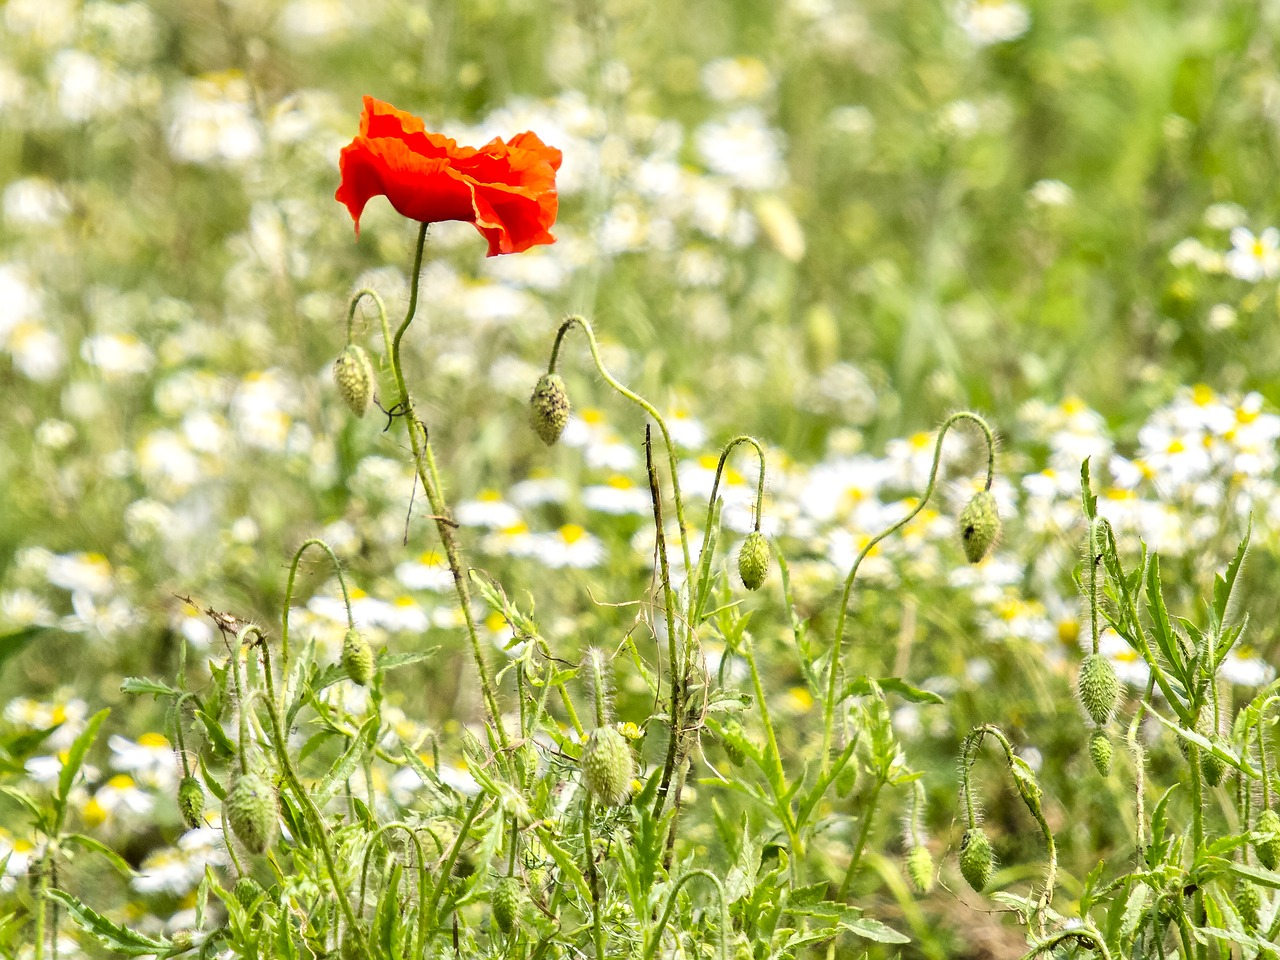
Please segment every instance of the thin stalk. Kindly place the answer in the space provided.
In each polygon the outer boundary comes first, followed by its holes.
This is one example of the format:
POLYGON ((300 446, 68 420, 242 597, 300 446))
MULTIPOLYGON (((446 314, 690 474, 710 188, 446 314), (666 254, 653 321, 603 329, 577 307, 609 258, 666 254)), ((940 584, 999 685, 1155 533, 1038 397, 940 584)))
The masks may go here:
MULTIPOLYGON (((349 900, 349 896, 339 877, 333 852, 330 848, 328 829, 309 792, 303 787, 294 768, 276 705, 273 676, 269 648, 257 627, 249 626, 240 633, 256 632, 262 641, 263 671, 267 688, 266 704, 275 743, 277 759, 288 783, 303 811, 320 847, 326 870, 350 930, 359 931, 359 926, 349 900)), ((370 949, 365 939, 356 935, 355 940, 363 957, 373 960, 370 949)))
POLYGON ((595 950, 596 960, 605 960, 605 939, 601 914, 599 877, 596 866, 591 828, 592 798, 588 792, 584 800, 582 814, 582 828, 586 869, 592 900, 592 933, 595 950))
MULTIPOLYGON (((670 580, 670 574, 665 545, 665 534, 663 528, 660 491, 652 454, 651 429, 646 427, 645 447, 655 528, 657 552, 664 599, 671 680, 669 719, 671 731, 661 780, 655 798, 654 819, 660 818, 665 804, 671 780, 677 766, 679 747, 683 729, 683 680, 678 664, 679 660, 676 636, 675 597, 670 580)), ((676 827, 673 820, 672 831, 676 827)))
POLYGON ((649 402, 623 385, 612 376, 604 365, 599 353, 597 341, 590 323, 581 315, 570 315, 562 323, 557 333, 548 367, 548 373, 554 373, 563 339, 569 330, 576 325, 580 327, 587 339, 592 358, 600 375, 614 390, 643 409, 657 424, 662 434, 667 452, 673 489, 673 495, 686 573, 692 575, 691 558, 679 482, 676 449, 663 418, 649 402))
POLYGON ((869 540, 856 557, 846 578, 838 611, 836 627, 831 646, 827 694, 824 706, 824 724, 821 771, 824 776, 829 768, 837 683, 841 661, 847 615, 853 584, 862 561, 879 543, 901 529, 924 509, 934 492, 945 438, 951 426, 964 419, 977 425, 982 431, 987 447, 987 475, 984 489, 990 491, 994 477, 995 440, 991 428, 981 416, 969 411, 961 411, 951 415, 942 425, 938 434, 926 488, 917 505, 905 516, 869 540))
MULTIPOLYGON (((425 908, 426 915, 434 916, 440 896, 451 877, 463 844, 467 837, 486 795, 482 790, 476 796, 468 810, 467 814, 459 828, 458 834, 441 869, 439 878, 433 889, 432 894, 425 908)), ((435 932, 439 924, 430 931, 435 932)))
POLYGON ((709 871, 704 869, 696 869, 683 874, 672 886, 663 912, 652 934, 652 938, 645 951, 643 960, 653 960, 661 940, 663 931, 671 916, 679 893, 682 887, 695 877, 705 878, 713 885, 718 898, 720 909, 719 950, 719 960, 728 960, 727 942, 729 933, 729 918, 725 893, 722 881, 709 871))
MULTIPOLYGON (((395 829, 403 830, 407 834, 415 849, 417 857, 417 876, 420 908, 427 885, 427 872, 424 851, 420 840, 415 831, 407 824, 400 820, 381 826, 372 836, 363 856, 358 902, 363 913, 368 872, 371 855, 379 840, 388 832, 395 829)), ((420 909, 418 917, 415 948, 412 956, 421 957, 425 946, 426 924, 424 912, 420 909)))
POLYGON ((398 401, 395 407, 405 418, 416 471, 425 491, 452 576, 459 606, 462 612, 487 711, 503 748, 509 747, 508 737, 503 725, 492 679, 489 674, 472 609, 466 577, 453 531, 448 516, 439 476, 430 443, 416 416, 416 410, 404 376, 401 358, 401 341, 415 314, 419 297, 420 279, 425 242, 429 224, 424 222, 419 231, 416 244, 408 307, 404 319, 392 336, 386 314, 376 293, 372 295, 380 307, 379 313, 384 340, 388 345, 388 355, 398 393, 398 401))
MULTIPOLYGON (((282 613, 281 653, 282 663, 282 677, 287 677, 289 658, 289 618, 297 572, 302 555, 308 547, 315 546, 324 551, 332 562, 342 593, 349 629, 355 628, 350 597, 341 563, 330 546, 321 539, 312 538, 303 542, 294 554, 287 581, 282 613)), ((361 294, 373 291, 361 291, 352 304, 352 314, 361 294)))
POLYGON ((876 811, 879 798, 885 782, 882 778, 877 778, 859 829, 859 833, 854 846, 854 850, 837 895, 837 901, 843 901, 847 896, 850 887, 855 876, 866 846, 870 827, 876 811))

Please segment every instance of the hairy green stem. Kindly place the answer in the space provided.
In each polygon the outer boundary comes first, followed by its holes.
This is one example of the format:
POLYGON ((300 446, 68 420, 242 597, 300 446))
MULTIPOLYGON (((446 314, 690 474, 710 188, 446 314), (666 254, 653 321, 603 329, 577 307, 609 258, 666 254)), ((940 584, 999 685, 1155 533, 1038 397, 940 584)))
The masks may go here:
MULTIPOLYGON (((836 898, 838 902, 845 900, 864 853, 869 834, 869 830, 876 812, 879 798, 885 783, 883 778, 877 777, 860 826, 858 836, 855 842, 854 849, 836 898)), ((914 819, 914 810, 912 815, 914 819)))
POLYGON ((613 377, 604 365, 600 355, 596 338, 591 324, 581 315, 570 315, 562 323, 557 333, 548 367, 548 373, 554 373, 563 339, 569 330, 576 325, 580 327, 587 339, 592 358, 600 375, 614 390, 643 409, 657 424, 662 434, 667 452, 673 489, 673 496, 686 573, 692 575, 691 558, 679 482, 676 449, 663 418, 649 402, 623 385, 613 377))
MULTIPOLYGON (((485 791, 479 791, 468 810, 467 814, 459 828, 457 836, 444 863, 441 868, 439 878, 433 888, 431 896, 424 910, 427 915, 434 917, 440 896, 451 877, 463 844, 469 834, 472 825, 486 796, 485 791)), ((432 935, 440 928, 438 923, 429 931, 432 935)))
POLYGON ((415 314, 418 301, 424 248, 429 224, 424 222, 418 232, 410 288, 410 298, 405 317, 393 335, 390 330, 385 309, 380 298, 373 291, 361 290, 355 298, 368 294, 378 304, 381 327, 398 393, 395 409, 405 418, 416 472, 426 494, 452 576, 455 591, 463 617, 487 712, 503 748, 508 748, 509 744, 472 609, 466 575, 446 507, 439 475, 429 440, 416 415, 416 410, 403 371, 401 356, 401 341, 415 314))
POLYGON ((399 829, 405 832, 414 846, 417 857, 417 869, 419 910, 417 922, 415 947, 411 956, 421 957, 425 948, 426 926, 426 913, 421 909, 423 900, 427 887, 427 872, 424 851, 420 840, 413 828, 401 821, 395 821, 379 827, 371 837, 363 858, 358 903, 363 911, 369 865, 372 853, 378 842, 389 831, 399 829))
POLYGON ((643 960, 653 960, 661 941, 663 932, 674 909, 678 895, 682 887, 696 876, 707 879, 715 889, 720 907, 719 952, 719 960, 728 960, 729 916, 727 906, 727 900, 722 882, 710 871, 703 869, 695 869, 687 872, 679 877, 672 886, 663 912, 656 926, 651 933, 651 939, 645 951, 643 960))
POLYGON ((1073 940, 1082 945, 1087 941, 1103 960, 1112 960, 1104 938, 1090 926, 1079 926, 1058 931, 1033 946, 1031 950, 1022 956, 1020 960, 1031 960, 1043 953, 1050 951, 1060 944, 1073 940))
MULTIPOLYGON (((319 547, 328 556, 332 563, 341 588, 349 629, 355 628, 350 597, 342 566, 334 551, 324 540, 312 538, 303 542, 294 554, 288 575, 282 613, 281 654, 282 662, 282 675, 287 685, 287 673, 289 661, 289 619, 297 572, 303 553, 311 546, 319 547)), ((353 312, 360 295, 352 303, 353 312)))
MULTIPOLYGON (((287 741, 276 706, 270 649, 258 627, 249 626, 240 633, 256 632, 261 642, 263 669, 267 690, 266 705, 272 729, 278 762, 287 782, 316 836, 316 842, 320 847, 326 870, 350 930, 357 933, 360 929, 350 903, 349 895, 339 876, 334 855, 329 842, 329 831, 309 792, 303 787, 294 768, 287 741)), ((373 960, 369 946, 363 937, 355 936, 361 955, 368 960, 373 960)))
POLYGON ((922 511, 934 493, 945 438, 951 427, 962 420, 974 423, 981 429, 987 448, 987 475, 984 489, 990 491, 994 478, 995 441, 993 432, 984 418, 970 411, 960 411, 950 416, 942 425, 938 434, 926 488, 916 506, 902 518, 870 539, 856 557, 845 580, 830 655, 827 695, 824 705, 824 726, 821 756, 821 771, 824 776, 829 768, 837 685, 841 663, 846 621, 853 584, 862 561, 879 543, 901 529, 922 511))

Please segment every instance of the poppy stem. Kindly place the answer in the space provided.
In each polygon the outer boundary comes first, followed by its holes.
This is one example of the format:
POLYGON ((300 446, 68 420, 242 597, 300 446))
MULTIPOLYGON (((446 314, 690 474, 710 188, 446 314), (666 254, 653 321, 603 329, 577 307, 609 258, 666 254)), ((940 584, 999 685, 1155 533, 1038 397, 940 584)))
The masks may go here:
POLYGON ((837 699, 837 682, 839 678, 846 621, 853 584, 862 562, 879 543, 904 527, 925 508, 935 491, 938 471, 940 466, 944 440, 951 427, 961 420, 968 420, 981 429, 986 444, 987 470, 984 490, 990 491, 994 478, 995 438, 991 428, 984 418, 972 411, 961 411, 951 415, 942 425, 938 434, 926 487, 919 501, 910 512, 869 540, 863 547, 853 562, 845 581, 829 658, 827 694, 824 705, 824 730, 821 757, 821 769, 824 776, 829 768, 834 716, 837 699))
POLYGON ((418 234, 410 287, 410 298, 405 317, 392 337, 385 313, 380 311, 384 340, 388 345, 389 359, 399 395, 398 400, 405 419, 416 471, 425 491, 452 576, 459 606, 463 615, 489 719, 504 750, 510 746, 501 718, 492 680, 489 675, 471 605, 467 580, 467 571, 463 566, 453 528, 442 492, 442 486, 432 450, 424 427, 420 424, 403 372, 401 357, 401 341, 415 314, 418 300, 424 249, 429 223, 423 222, 418 234))

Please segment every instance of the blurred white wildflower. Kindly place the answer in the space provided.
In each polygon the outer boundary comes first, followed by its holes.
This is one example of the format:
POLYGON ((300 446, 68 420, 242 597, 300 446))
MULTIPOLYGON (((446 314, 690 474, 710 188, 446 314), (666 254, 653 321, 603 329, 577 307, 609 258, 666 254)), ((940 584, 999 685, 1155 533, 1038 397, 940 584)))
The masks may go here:
POLYGON ((748 189, 768 189, 780 187, 786 183, 787 173, 782 154, 782 138, 780 132, 769 126, 760 110, 748 107, 736 111, 722 120, 707 121, 695 131, 694 139, 699 155, 709 170, 730 179, 735 185, 748 189))
POLYGON ((1206 247, 1198 238, 1188 237, 1176 243, 1169 253, 1170 263, 1177 267, 1195 266, 1207 273, 1219 273, 1225 270, 1223 254, 1206 247))
POLYGON ((45 599, 27 588, 18 588, 0 593, 0 622, 7 627, 16 628, 31 626, 51 626, 55 621, 55 615, 45 599))
POLYGON ((84 4, 81 13, 81 38, 83 43, 93 51, 106 55, 113 61, 137 64, 145 62, 155 55, 158 44, 158 35, 156 19, 147 3, 137 0, 122 3, 91 0, 84 4))
POLYGON ((177 786, 180 770, 174 748, 163 734, 152 732, 145 732, 136 741, 114 734, 109 738, 109 745, 113 755, 111 765, 114 769, 130 773, 141 783, 159 790, 169 790, 177 786))
POLYGON ((1223 331, 1231 328, 1236 324, 1238 317, 1236 309, 1229 304, 1219 303, 1211 307, 1206 316, 1206 326, 1213 331, 1223 331))
POLYGON ((345 0, 291 0, 280 13, 277 28, 283 39, 298 46, 316 46, 348 38, 354 28, 360 27, 363 21, 345 0))
POLYGON ((614 474, 601 484, 590 485, 583 488, 581 496, 583 505, 589 509, 608 514, 621 515, 630 514, 644 516, 651 511, 650 495, 647 489, 642 489, 626 475, 614 474))
POLYGON ((5 347, 12 357, 15 365, 20 372, 29 379, 40 382, 46 382, 55 379, 63 368, 66 358, 64 345, 59 335, 42 324, 34 322, 21 322, 10 329, 5 347))
POLYGON ((1248 219, 1247 211, 1239 204, 1227 202, 1214 203, 1206 208, 1203 216, 1204 224, 1213 229, 1227 231, 1244 225, 1248 219))
POLYGON ((114 584, 111 564, 105 556, 95 553, 58 554, 50 558, 46 571, 47 580, 53 585, 69 591, 100 595, 110 592, 114 584))
POLYGON ((1028 193, 1028 198, 1031 203, 1038 206, 1049 208, 1058 208, 1070 206, 1074 201, 1074 191, 1066 184, 1060 180, 1052 179, 1042 179, 1033 184, 1028 193))
POLYGON ((144 482, 151 492, 163 499, 180 497, 203 478, 202 464, 181 436, 169 430, 157 430, 146 435, 141 441, 137 451, 138 467, 144 482))
POLYGON ((600 540, 577 524, 565 524, 554 532, 536 535, 535 554, 538 559, 552 569, 567 568, 589 568, 597 566, 604 559, 604 547, 600 540))
POLYGON ((56 418, 48 418, 39 423, 34 432, 34 438, 37 444, 52 451, 60 451, 65 449, 76 440, 76 428, 66 421, 56 418))
POLYGON ((0 862, 5 863, 4 873, 0 875, 0 893, 12 893, 16 888, 18 881, 26 876, 36 858, 43 852, 43 848, 24 838, 16 837, 6 829, 0 826, 0 862))
POLYGON ((143 816, 152 812, 156 799, 149 793, 141 789, 131 777, 125 774, 118 774, 112 777, 95 792, 93 800, 98 807, 109 816, 118 814, 143 816))
POLYGON ((5 222, 14 227, 46 227, 59 223, 71 210, 70 202, 64 192, 51 181, 43 177, 31 177, 14 180, 5 187, 2 200, 5 222))
POLYGON ((249 87, 242 77, 230 74, 207 77, 187 83, 170 101, 171 121, 168 130, 169 149, 177 161, 197 164, 238 163, 258 157, 262 150, 262 132, 253 115, 249 87))
POLYGON ((1268 227, 1257 237, 1245 227, 1236 227, 1229 233, 1233 249, 1226 254, 1225 261, 1227 269, 1234 277, 1250 282, 1257 282, 1265 278, 1275 277, 1280 271, 1280 229, 1268 227))
POLYGON ((857 137, 866 137, 874 133, 876 124, 874 115, 870 109, 863 105, 854 104, 834 107, 828 116, 828 122, 834 130, 847 135, 857 137))
POLYGON ((72 40, 77 22, 77 3, 73 0, 8 0, 4 7, 4 25, 12 35, 26 38, 40 46, 51 48, 64 45, 72 40))
POLYGON ((568 485, 561 479, 543 471, 535 471, 530 477, 515 484, 508 490, 508 495, 512 502, 520 507, 529 508, 544 504, 563 503, 568 497, 568 485))
POLYGON ((299 389, 287 381, 285 375, 277 370, 266 370, 249 374, 243 378, 232 400, 231 409, 236 430, 241 439, 250 446, 271 450, 283 450, 289 437, 289 429, 292 423, 291 414, 299 389))
POLYGON ((702 84, 708 95, 714 100, 725 103, 740 101, 758 101, 770 95, 774 91, 775 81, 765 64, 757 58, 748 56, 738 56, 713 60, 704 66, 701 73, 702 84))
POLYGON ((72 123, 80 124, 118 111, 128 104, 133 94, 128 78, 93 55, 77 49, 66 49, 58 52, 54 57, 49 70, 51 83, 55 89, 58 108, 64 118, 72 123))
POLYGON ((124 597, 115 597, 104 603, 87 592, 72 593, 72 614, 62 619, 60 626, 65 632, 95 635, 103 639, 113 640, 136 623, 137 618, 132 607, 124 597))
POLYGON ((413 590, 445 591, 453 584, 453 577, 443 554, 435 550, 428 550, 412 560, 401 562, 395 569, 395 575, 404 587, 413 590))
POLYGON ((144 374, 150 371, 154 363, 154 356, 147 345, 131 334, 102 333, 88 337, 81 344, 80 352, 84 360, 102 371, 106 379, 111 380, 144 374))
POLYGON ((1030 14, 1023 5, 1012 0, 968 0, 956 6, 956 14, 962 28, 975 44, 982 46, 1014 40, 1026 33, 1030 26, 1030 14))
POLYGON ((521 518, 518 510, 505 500, 500 491, 489 489, 478 492, 475 498, 460 502, 455 511, 455 518, 458 523, 465 526, 476 526, 494 529, 509 527, 520 522, 521 518))

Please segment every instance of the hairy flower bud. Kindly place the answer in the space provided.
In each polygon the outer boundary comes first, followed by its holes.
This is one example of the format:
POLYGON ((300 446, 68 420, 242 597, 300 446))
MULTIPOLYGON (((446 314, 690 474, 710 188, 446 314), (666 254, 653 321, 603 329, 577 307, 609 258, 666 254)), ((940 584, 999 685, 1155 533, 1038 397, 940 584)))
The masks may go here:
POLYGON ((246 875, 237 880, 233 892, 236 899, 243 908, 249 910, 265 892, 261 885, 251 877, 246 875))
POLYGON ((1275 870, 1280 860, 1280 818, 1273 809, 1268 808, 1262 811, 1257 820, 1254 827, 1254 832, 1263 835, 1263 839, 1257 841, 1254 845, 1254 850, 1261 864, 1269 870, 1275 870))
POLYGON ((1099 774, 1105 777, 1109 775, 1112 761, 1113 751, 1111 743, 1103 731, 1097 730, 1090 738, 1088 750, 1092 761, 1099 774))
POLYGON ((934 881, 934 863, 928 848, 922 844, 912 847, 909 851, 907 857, 907 873, 916 892, 922 895, 928 894, 932 889, 934 881))
MULTIPOLYGON (((1206 784, 1211 787, 1216 787, 1222 782, 1226 769, 1226 762, 1208 750, 1201 749, 1200 754, 1201 769, 1206 784)), ((1215 746, 1222 748, 1226 745, 1225 739, 1215 733, 1210 739, 1215 746)))
POLYGON ((530 399, 530 422, 538 436, 549 446, 554 445, 559 439, 567 423, 571 407, 562 378, 558 374, 550 373, 542 376, 536 385, 530 399))
POLYGON ((1252 932, 1258 929, 1260 922, 1261 896, 1255 885, 1251 881, 1244 879, 1239 879, 1236 885, 1234 903, 1246 930, 1252 932))
POLYGON ((724 735, 722 742, 727 756, 733 766, 740 767, 745 763, 746 756, 740 745, 739 740, 745 737, 743 729, 737 720, 729 720, 723 726, 724 735))
POLYGON ((959 517, 959 529, 963 548, 969 563, 978 563, 985 557, 1000 536, 1002 526, 995 497, 988 489, 975 494, 970 500, 959 517))
POLYGON ((345 634, 341 654, 341 662, 349 678, 358 685, 365 686, 372 680, 375 670, 374 655, 371 644, 352 627, 345 634))
POLYGON ((1111 717, 1117 705, 1119 693, 1119 682, 1114 668, 1110 661, 1102 654, 1094 653, 1085 657, 1080 670, 1078 681, 1078 691, 1080 699, 1088 714, 1098 726, 1105 726, 1111 717))
POLYGON ((178 789, 177 800, 179 809, 184 821, 189 828, 194 829, 204 824, 202 820, 205 798, 200 782, 193 776, 189 774, 181 779, 178 789))
POLYGON ((984 830, 980 827, 973 827, 966 830, 961 842, 959 857, 961 872, 965 879, 975 891, 981 893, 990 880, 993 867, 993 856, 990 844, 984 830))
POLYGON ((741 546, 738 558, 738 569, 743 585, 748 589, 754 591, 761 587, 769 571, 771 557, 768 544, 764 536, 758 530, 750 533, 741 546))
POLYGON ((333 367, 333 377, 339 393, 346 404, 357 417, 363 417, 377 394, 374 370, 368 353, 360 346, 350 342, 335 361, 333 367))
POLYGON ((524 897, 518 878, 511 876, 500 879, 495 888, 491 904, 494 921, 503 934, 510 934, 518 922, 520 909, 524 897))
POLYGON ((260 775, 253 773, 240 775, 226 801, 227 817, 234 833, 251 853, 261 854, 271 845, 275 838, 278 825, 277 795, 273 787, 260 775))
POLYGON ((634 764, 628 743, 614 726, 605 726, 594 729, 582 751, 581 766, 584 783, 590 795, 598 801, 608 805, 622 805, 630 796, 634 764))

